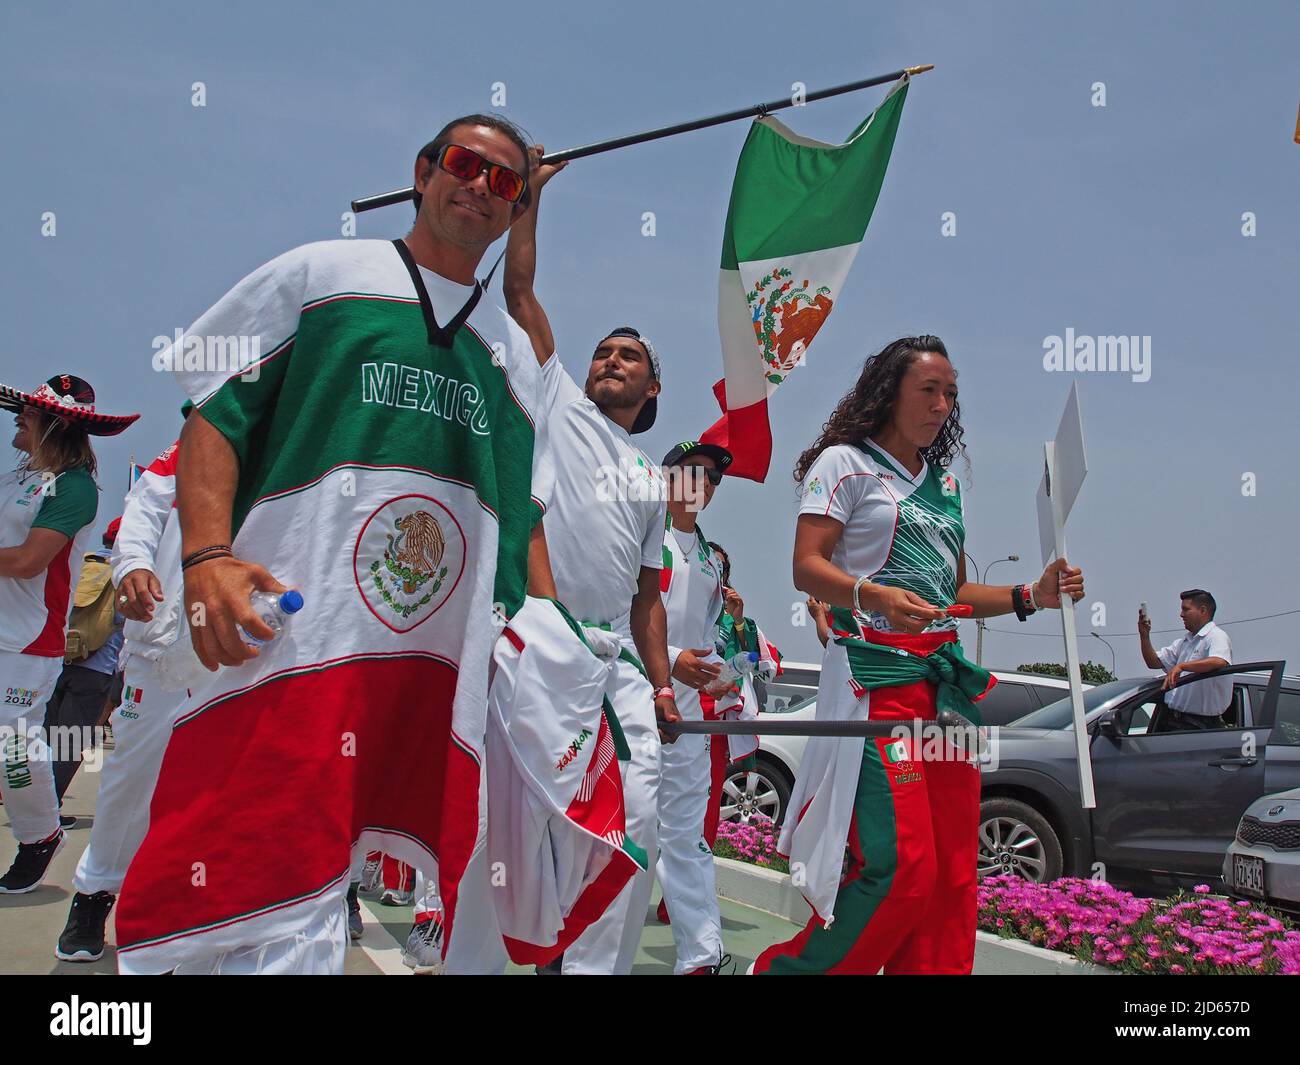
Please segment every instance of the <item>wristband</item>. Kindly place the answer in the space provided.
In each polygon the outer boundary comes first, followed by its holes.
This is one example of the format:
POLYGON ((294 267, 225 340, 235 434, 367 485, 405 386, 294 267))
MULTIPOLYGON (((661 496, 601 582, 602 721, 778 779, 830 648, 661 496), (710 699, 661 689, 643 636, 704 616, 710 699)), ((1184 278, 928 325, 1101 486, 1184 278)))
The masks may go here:
POLYGON ((1035 612, 1032 606, 1027 606, 1025 593, 1026 585, 1017 585, 1012 587, 1011 593, 1013 609, 1019 621, 1023 622, 1027 620, 1028 614, 1035 612))
POLYGON ((1032 594, 1033 586, 1027 583, 1022 586, 1021 594, 1021 598, 1027 614, 1036 612, 1038 608, 1034 603, 1032 594))
POLYGON ((860 603, 860 592, 861 588, 864 584, 869 583, 869 578, 865 576, 857 578, 853 591, 853 600, 852 605, 855 612, 860 613, 867 613, 860 603))
POLYGON ((1035 611, 1044 608, 1037 602, 1036 595, 1036 584, 1029 584, 1030 604, 1035 611))
POLYGON ((217 557, 234 557, 230 545, 213 545, 191 553, 182 560, 181 566, 183 570, 200 563, 217 557))
POLYGON ((666 686, 655 689, 654 694, 654 699, 666 698, 675 702, 675 696, 674 689, 670 686, 666 686))

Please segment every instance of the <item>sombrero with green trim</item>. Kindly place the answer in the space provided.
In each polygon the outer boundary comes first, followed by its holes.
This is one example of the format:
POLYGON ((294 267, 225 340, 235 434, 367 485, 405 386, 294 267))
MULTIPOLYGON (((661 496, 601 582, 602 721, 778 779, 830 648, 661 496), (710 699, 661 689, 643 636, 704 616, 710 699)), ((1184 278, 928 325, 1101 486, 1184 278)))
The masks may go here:
POLYGON ((30 394, 6 385, 0 385, 0 408, 17 412, 28 406, 53 414, 93 435, 112 436, 122 432, 139 418, 139 414, 116 416, 97 412, 95 408, 95 393, 90 384, 80 377, 67 374, 57 374, 30 394))

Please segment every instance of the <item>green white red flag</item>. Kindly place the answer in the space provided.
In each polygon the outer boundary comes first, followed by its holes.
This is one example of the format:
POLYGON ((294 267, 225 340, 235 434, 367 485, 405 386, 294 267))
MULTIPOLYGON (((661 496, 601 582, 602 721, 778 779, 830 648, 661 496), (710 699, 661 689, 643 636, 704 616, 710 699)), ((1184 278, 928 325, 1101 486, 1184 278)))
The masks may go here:
POLYGON ((719 290, 719 321, 725 378, 713 387, 724 416, 701 436, 701 441, 727 446, 735 458, 727 473, 762 482, 768 470, 772 443, 768 407, 770 396, 795 367, 804 362, 807 350, 839 297, 875 207, 892 150, 910 79, 905 76, 893 87, 884 102, 840 146, 803 138, 769 115, 753 123, 737 164, 724 235, 719 290))

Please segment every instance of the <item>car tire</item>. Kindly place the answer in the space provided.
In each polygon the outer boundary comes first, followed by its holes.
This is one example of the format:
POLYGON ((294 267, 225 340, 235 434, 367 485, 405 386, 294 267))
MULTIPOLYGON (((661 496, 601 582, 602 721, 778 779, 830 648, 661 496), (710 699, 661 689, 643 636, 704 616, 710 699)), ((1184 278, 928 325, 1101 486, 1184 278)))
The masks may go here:
POLYGON ((782 823, 789 805, 792 783, 780 764, 759 754, 757 758, 755 770, 746 770, 741 763, 734 763, 728 767, 722 790, 722 819, 746 822, 757 813, 772 818, 778 825, 782 823), (743 805, 743 811, 735 809, 743 805))
POLYGON ((1016 875, 1033 882, 1046 883, 1061 877, 1064 868, 1063 851, 1058 835, 1046 817, 1024 801, 1003 797, 995 797, 981 801, 978 837, 978 868, 980 876, 1016 875))

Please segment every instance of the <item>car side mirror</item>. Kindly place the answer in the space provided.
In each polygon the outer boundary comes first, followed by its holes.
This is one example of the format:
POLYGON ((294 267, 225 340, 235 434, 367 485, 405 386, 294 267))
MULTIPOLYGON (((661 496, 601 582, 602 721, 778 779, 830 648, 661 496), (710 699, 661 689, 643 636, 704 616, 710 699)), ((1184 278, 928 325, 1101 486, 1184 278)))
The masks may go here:
POLYGON ((1112 713, 1104 714, 1097 724, 1097 734, 1117 739, 1121 736, 1121 732, 1117 720, 1116 714, 1112 713))

